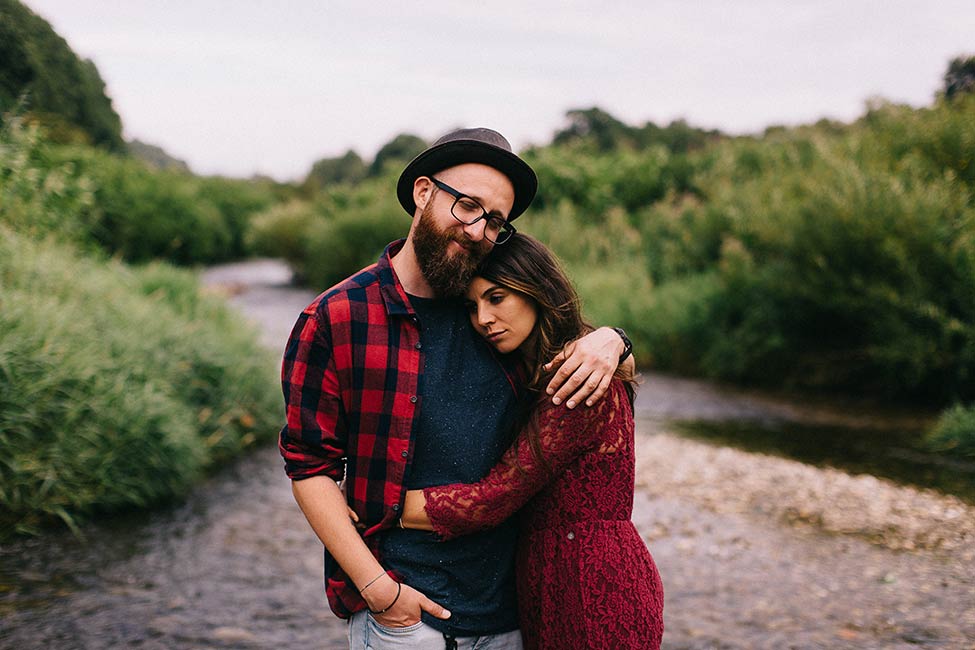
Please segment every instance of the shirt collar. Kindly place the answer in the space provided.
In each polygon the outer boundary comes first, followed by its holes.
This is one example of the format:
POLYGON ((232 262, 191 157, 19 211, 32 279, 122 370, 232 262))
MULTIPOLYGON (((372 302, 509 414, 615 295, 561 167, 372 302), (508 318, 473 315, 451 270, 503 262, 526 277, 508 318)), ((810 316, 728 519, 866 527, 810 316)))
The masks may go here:
POLYGON ((379 258, 376 271, 379 279, 380 291, 388 314, 410 316, 416 315, 409 301, 405 290, 401 284, 392 266, 391 260, 402 248, 405 242, 405 238, 390 243, 379 258))

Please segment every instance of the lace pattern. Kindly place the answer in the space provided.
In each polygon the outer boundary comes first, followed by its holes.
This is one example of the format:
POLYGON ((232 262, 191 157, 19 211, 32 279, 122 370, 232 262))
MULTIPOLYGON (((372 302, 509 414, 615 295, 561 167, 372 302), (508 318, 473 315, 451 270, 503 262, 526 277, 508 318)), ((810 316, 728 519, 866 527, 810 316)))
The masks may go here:
POLYGON ((519 544, 517 573, 520 615, 526 648, 658 648, 663 630, 663 591, 660 578, 649 551, 631 522, 634 481, 633 414, 622 383, 615 379, 605 398, 591 408, 572 409, 547 404, 539 414, 540 444, 548 469, 534 459, 528 440, 522 435, 484 479, 471 485, 458 484, 425 488, 426 511, 436 532, 447 539, 496 525, 521 509, 522 533, 519 544))

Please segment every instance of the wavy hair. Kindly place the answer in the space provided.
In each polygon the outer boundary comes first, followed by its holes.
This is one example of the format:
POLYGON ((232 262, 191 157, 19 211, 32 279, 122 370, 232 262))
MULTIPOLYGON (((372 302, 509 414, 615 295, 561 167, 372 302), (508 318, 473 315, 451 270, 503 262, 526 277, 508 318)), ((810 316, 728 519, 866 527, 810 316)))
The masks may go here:
MULTIPOLYGON (((475 275, 520 294, 534 304, 537 310, 537 322, 531 335, 518 351, 528 373, 527 388, 533 396, 518 418, 520 429, 527 435, 536 460, 545 465, 542 455, 536 416, 540 403, 547 398, 544 388, 555 371, 545 371, 542 366, 557 355, 567 344, 592 331, 593 327, 583 319, 578 295, 556 257, 541 243, 528 235, 517 233, 502 245, 496 246, 476 271, 475 275)), ((618 376, 626 382, 627 392, 632 401, 634 376, 621 374, 618 370, 618 376)))

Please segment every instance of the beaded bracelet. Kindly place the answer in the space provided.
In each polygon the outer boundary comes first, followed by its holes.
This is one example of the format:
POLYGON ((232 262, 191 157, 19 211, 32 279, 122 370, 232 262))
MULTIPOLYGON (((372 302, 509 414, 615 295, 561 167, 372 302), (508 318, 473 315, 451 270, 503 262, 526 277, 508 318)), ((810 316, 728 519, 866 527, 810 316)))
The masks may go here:
POLYGON ((369 609, 370 613, 376 615, 382 614, 388 611, 397 602, 399 597, 401 593, 402 583, 397 583, 398 588, 396 597, 393 600, 388 606, 381 610, 376 611, 369 609))

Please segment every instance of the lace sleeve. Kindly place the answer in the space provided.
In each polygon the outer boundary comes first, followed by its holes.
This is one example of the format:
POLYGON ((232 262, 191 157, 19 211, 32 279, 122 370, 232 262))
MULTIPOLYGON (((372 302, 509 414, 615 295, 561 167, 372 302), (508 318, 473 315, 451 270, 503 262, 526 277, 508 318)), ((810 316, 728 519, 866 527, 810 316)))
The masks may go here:
POLYGON ((539 407, 539 438, 543 463, 538 462, 525 433, 521 433, 496 466, 479 482, 471 484, 454 484, 424 488, 423 492, 426 500, 425 510, 435 532, 448 539, 498 525, 514 513, 579 455, 600 445, 601 433, 609 422, 620 412, 620 400, 626 398, 621 381, 615 380, 609 393, 593 407, 570 409, 547 402, 539 407))

